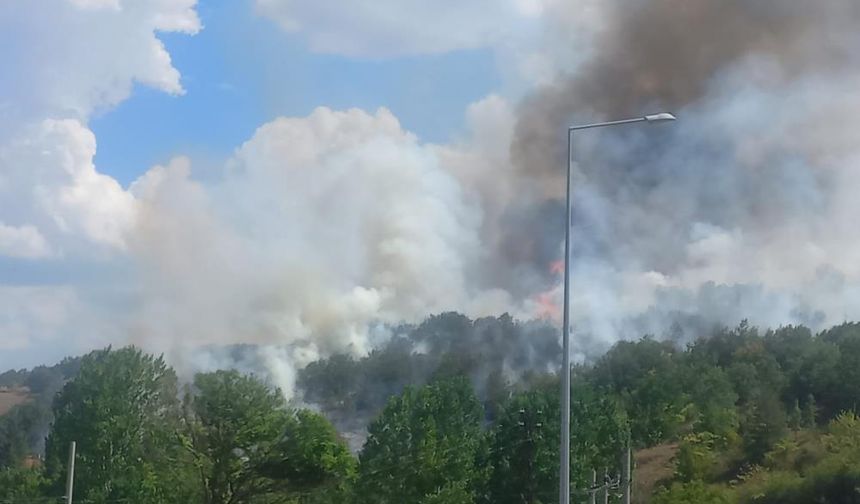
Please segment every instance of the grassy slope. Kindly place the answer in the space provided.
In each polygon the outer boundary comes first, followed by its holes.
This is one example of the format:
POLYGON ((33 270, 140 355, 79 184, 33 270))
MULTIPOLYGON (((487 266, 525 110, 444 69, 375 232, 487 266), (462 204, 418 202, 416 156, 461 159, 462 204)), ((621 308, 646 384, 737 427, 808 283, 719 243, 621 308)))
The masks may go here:
POLYGON ((659 483, 671 479, 674 473, 674 459, 679 447, 677 443, 663 444, 637 451, 634 455, 635 468, 633 486, 633 503, 638 504, 647 504, 659 483))
POLYGON ((0 416, 4 415, 15 406, 26 402, 31 399, 29 392, 26 388, 12 388, 8 389, 4 388, 0 388, 0 416))

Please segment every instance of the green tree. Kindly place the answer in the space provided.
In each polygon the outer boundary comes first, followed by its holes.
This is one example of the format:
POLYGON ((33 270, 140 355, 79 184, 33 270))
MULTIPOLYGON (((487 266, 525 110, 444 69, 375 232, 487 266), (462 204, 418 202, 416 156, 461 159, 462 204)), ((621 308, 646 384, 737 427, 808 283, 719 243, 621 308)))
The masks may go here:
POLYGON ((706 485, 700 481, 695 481, 688 483, 673 483, 669 488, 659 491, 651 501, 652 504, 731 504, 732 500, 724 491, 718 488, 706 485))
POLYGON ((792 378, 792 394, 804 404, 808 403, 807 399, 813 396, 817 406, 816 414, 820 414, 822 419, 831 419, 841 411, 842 381, 845 377, 840 376, 840 363, 842 359, 842 352, 838 345, 819 336, 815 340, 815 347, 796 374, 792 378))
POLYGON ((504 404, 491 434, 490 455, 491 473, 487 490, 488 502, 503 504, 532 504, 550 502, 557 497, 556 483, 558 478, 558 420, 559 408, 557 395, 538 390, 517 394, 504 404))
POLYGON ((757 328, 749 325, 748 321, 744 320, 735 329, 721 328, 715 331, 708 337, 697 340, 689 349, 690 357, 699 362, 706 362, 727 369, 736 359, 737 350, 752 344, 761 344, 762 340, 757 328))
POLYGON ((739 422, 736 404, 738 400, 738 396, 735 392, 732 382, 725 371, 718 367, 709 365, 694 365, 687 368, 683 381, 683 387, 695 409, 695 416, 693 428, 696 432, 705 432, 714 434, 725 442, 735 436, 739 422))
POLYGON ((478 488, 482 486, 484 475, 477 462, 482 455, 483 439, 481 428, 483 412, 480 404, 466 379, 454 378, 425 386, 418 389, 408 388, 399 396, 391 399, 382 413, 368 428, 369 435, 360 457, 357 487, 357 502, 371 504, 428 503, 435 502, 472 503, 478 488))
POLYGON ((675 349, 670 343, 656 341, 647 337, 635 342, 619 342, 605 355, 598 362, 588 375, 597 386, 617 394, 621 399, 630 419, 630 426, 633 442, 638 445, 651 445, 672 437, 677 433, 682 421, 682 410, 686 403, 682 393, 682 382, 675 349))
POLYGON ((801 422, 803 427, 810 428, 814 428, 817 424, 818 409, 816 404, 815 397, 811 394, 809 394, 804 404, 801 414, 801 422))
POLYGON ((473 492, 466 483, 462 482, 449 483, 423 498, 419 504, 470 504, 474 502, 474 497, 473 492))
POLYGON ((294 412, 288 408, 280 392, 269 387, 257 378, 230 370, 196 375, 194 382, 194 393, 186 396, 186 447, 193 455, 204 495, 204 503, 212 504, 265 503, 288 502, 340 478, 348 478, 352 472, 352 459, 331 425, 319 415, 306 411, 294 412))
POLYGON ((749 461, 753 463, 758 463, 762 461, 766 453, 780 440, 786 435, 786 415, 782 405, 774 394, 761 393, 751 399, 746 405, 741 424, 741 434, 743 441, 744 449, 749 461))
MULTIPOLYGON (((495 504, 525 504, 550 503, 557 499, 557 487, 559 464, 560 407, 557 381, 514 396, 506 403, 491 433, 490 458, 491 473, 487 492, 488 502, 495 504)), ((617 402, 605 393, 580 380, 576 380, 572 385, 571 402, 571 479, 573 488, 584 488, 590 484, 591 469, 607 468, 617 473, 620 456, 628 438, 627 420, 617 402)))
POLYGON ((677 478, 685 482, 705 479, 710 476, 716 462, 715 447, 718 437, 708 432, 700 432, 685 436, 680 444, 678 453, 675 461, 676 469, 675 473, 677 478))
POLYGON ((13 467, 19 466, 25 457, 32 452, 31 448, 38 443, 38 433, 47 422, 48 412, 40 405, 33 403, 25 403, 14 408, 0 418, 0 468, 13 467))
POLYGON ((787 417, 788 425, 792 430, 797 430, 801 428, 803 423, 803 413, 800 407, 799 401, 795 398, 793 401, 791 406, 787 413, 787 417))
POLYGON ((90 353, 82 359, 79 375, 66 384, 56 398, 53 405, 54 421, 47 441, 46 467, 53 495, 62 494, 68 447, 71 441, 77 441, 76 483, 75 492, 80 501, 103 503, 125 500, 133 502, 190 502, 195 496, 188 482, 181 459, 182 453, 175 436, 179 413, 175 373, 160 359, 132 347, 117 350, 107 349, 90 353))
POLYGON ((288 487, 287 495, 298 494, 302 503, 313 503, 340 504, 346 502, 350 496, 357 468, 357 461, 349 451, 332 424, 320 414, 307 410, 298 410, 290 417, 286 430, 278 443, 272 460, 262 468, 262 473, 274 479, 283 481, 288 487))
POLYGON ((43 476, 39 470, 17 467, 15 468, 6 468, 0 469, 0 504, 22 502, 26 502, 32 504, 46 504, 57 501, 57 499, 44 497, 42 490, 44 484, 44 480, 43 476))

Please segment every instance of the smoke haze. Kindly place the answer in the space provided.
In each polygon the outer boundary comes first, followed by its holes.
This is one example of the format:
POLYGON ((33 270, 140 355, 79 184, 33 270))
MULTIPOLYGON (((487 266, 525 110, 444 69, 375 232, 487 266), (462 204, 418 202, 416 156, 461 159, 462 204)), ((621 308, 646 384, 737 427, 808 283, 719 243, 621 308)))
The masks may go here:
MULTIPOLYGON (((432 22, 421 26, 420 40, 405 41, 413 32, 381 22, 364 44, 361 29, 332 38, 324 30, 351 25, 327 11, 323 32, 314 33, 315 9, 292 9, 293 0, 258 0, 256 9, 323 52, 377 58, 487 47, 495 52, 502 75, 518 75, 513 92, 487 96, 467 108, 465 132, 448 143, 429 144, 407 130, 390 110, 318 108, 305 117, 278 117, 264 124, 222 164, 214 167, 182 155, 149 169, 126 189, 94 166, 96 142, 87 120, 128 97, 134 81, 177 95, 184 92, 166 49, 155 34, 164 31, 196 32, 201 26, 192 0, 170 6, 155 0, 122 10, 119 2, 54 2, 54 14, 40 17, 32 5, 5 13, 29 23, 3 33, 44 33, 50 42, 30 66, 11 44, 0 44, 0 55, 23 66, 1 90, 0 147, 0 255, 22 261, 61 261, 82 276, 51 285, 2 285, 0 319, 7 349, 74 339, 81 350, 108 343, 134 343, 162 352, 187 372, 231 365, 216 346, 250 342, 278 383, 290 393, 299 367, 334 352, 366 353, 390 336, 389 327, 453 309, 474 318, 509 313, 519 319, 547 318, 558 323, 561 288, 557 264, 563 258, 565 130, 571 124, 670 110, 680 117, 678 123, 587 131, 574 136, 573 314, 576 358, 585 359, 619 340, 649 333, 686 340, 717 324, 734 324, 745 318, 762 327, 801 322, 815 329, 860 315, 860 228, 860 176, 860 55, 860 5, 855 1, 700 0, 520 1, 508 3, 499 19, 518 34, 510 39, 485 21, 480 34, 448 40, 432 22), (60 90, 45 68, 62 68, 95 48, 97 69, 60 90), (119 35, 91 28, 120 20, 121 30, 136 34, 122 47, 110 43, 119 35)), ((465 23, 485 2, 445 14, 465 23)))
MULTIPOLYGON (((627 117, 663 110, 675 111, 682 121, 668 126, 590 131, 575 136, 574 319, 579 329, 609 341, 643 331, 663 334, 680 323, 693 331, 747 317, 761 325, 833 323, 857 314, 851 286, 857 282, 857 268, 839 258, 857 244, 849 193, 857 190, 857 128, 848 126, 860 102, 851 90, 858 82, 856 23, 860 20, 860 8, 855 2, 691 1, 656 0, 644 2, 605 2, 602 8, 604 23, 594 32, 593 52, 573 71, 525 98, 519 106, 510 157, 521 182, 536 196, 529 208, 545 207, 563 196, 566 125, 627 117)), ((531 243, 536 250, 558 231, 556 224, 544 218, 545 226, 510 226, 502 230, 508 241, 531 243)), ((534 254, 535 268, 547 270, 547 258, 534 254)))

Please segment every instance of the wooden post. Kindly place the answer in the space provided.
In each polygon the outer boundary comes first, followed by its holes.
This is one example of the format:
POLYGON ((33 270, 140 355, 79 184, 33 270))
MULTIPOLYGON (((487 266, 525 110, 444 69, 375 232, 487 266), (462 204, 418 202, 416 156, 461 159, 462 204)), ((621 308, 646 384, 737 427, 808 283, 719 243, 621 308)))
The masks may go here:
POLYGON ((591 481, 591 485, 589 491, 589 504, 596 504, 597 482, 597 471, 594 469, 592 469, 591 474, 592 474, 591 481))
POLYGON ((609 486, 610 480, 608 470, 608 468, 604 468, 604 472, 603 497, 603 504, 608 504, 609 502, 610 489, 609 486))

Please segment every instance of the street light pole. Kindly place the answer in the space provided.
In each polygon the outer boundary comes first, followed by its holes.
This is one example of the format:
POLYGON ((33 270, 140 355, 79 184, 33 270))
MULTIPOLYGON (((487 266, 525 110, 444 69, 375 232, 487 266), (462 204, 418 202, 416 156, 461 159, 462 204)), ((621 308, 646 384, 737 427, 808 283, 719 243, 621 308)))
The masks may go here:
POLYGON ((572 139, 574 131, 579 130, 643 122, 654 123, 668 121, 672 121, 676 119, 671 113, 660 113, 636 118, 597 123, 568 127, 567 134, 567 145, 566 214, 564 274, 563 325, 563 358, 561 374, 561 429, 560 452, 560 504, 570 504, 570 363, 570 251, 570 233, 573 222, 571 169, 572 163, 572 139))

